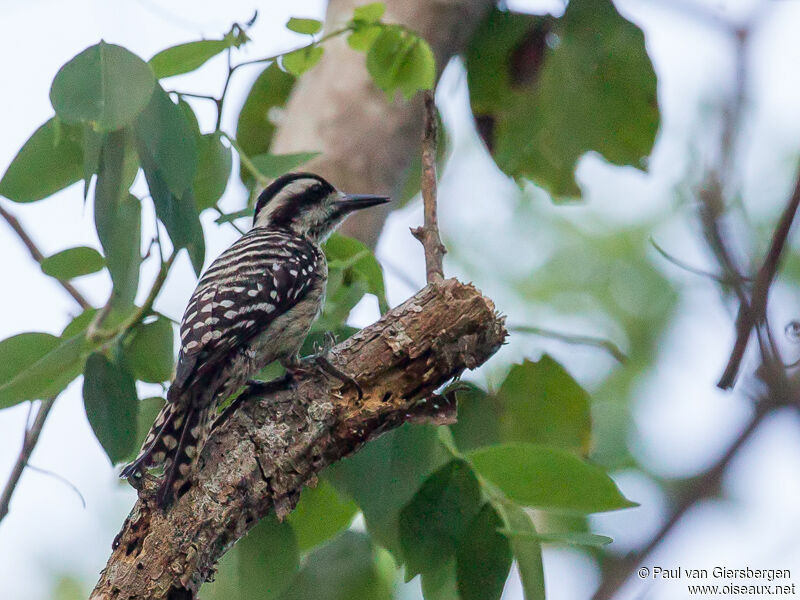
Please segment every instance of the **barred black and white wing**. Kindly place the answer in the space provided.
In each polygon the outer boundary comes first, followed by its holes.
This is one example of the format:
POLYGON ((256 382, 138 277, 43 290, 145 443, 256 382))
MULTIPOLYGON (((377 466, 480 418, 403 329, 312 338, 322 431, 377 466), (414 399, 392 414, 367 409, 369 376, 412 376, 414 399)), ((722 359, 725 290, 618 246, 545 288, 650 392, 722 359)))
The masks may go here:
POLYGON ((267 332, 273 321, 296 305, 318 281, 316 274, 324 258, 321 252, 307 240, 287 232, 255 228, 244 235, 212 263, 201 279, 191 298, 181 323, 181 345, 176 373, 168 394, 168 402, 154 424, 137 459, 122 471, 123 476, 164 464, 165 478, 159 494, 159 503, 165 506, 187 481, 194 462, 205 440, 214 407, 221 398, 217 398, 220 375, 224 375, 237 356, 257 336, 267 332))
POLYGON ((181 348, 173 386, 181 389, 216 368, 227 355, 267 329, 276 317, 286 312, 302 298, 314 281, 314 274, 322 257, 317 249, 306 240, 284 232, 254 229, 243 236, 214 262, 203 276, 190 301, 181 324, 181 348))

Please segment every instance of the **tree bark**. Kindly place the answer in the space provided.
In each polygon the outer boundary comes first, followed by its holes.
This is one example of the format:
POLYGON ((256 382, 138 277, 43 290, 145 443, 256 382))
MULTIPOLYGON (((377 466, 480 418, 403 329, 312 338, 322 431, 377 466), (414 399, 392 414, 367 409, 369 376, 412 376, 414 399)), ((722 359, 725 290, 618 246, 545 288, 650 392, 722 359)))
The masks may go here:
POLYGON ((154 497, 157 482, 145 479, 139 498, 114 542, 111 556, 92 594, 91 600, 133 599, 148 600, 194 598, 202 583, 213 573, 214 566, 227 549, 272 510, 282 519, 294 508, 304 485, 314 485, 318 471, 357 450, 363 443, 407 421, 448 421, 456 414, 453 403, 433 395, 436 389, 463 371, 481 365, 501 346, 506 335, 503 318, 496 312, 493 303, 472 286, 450 279, 427 287, 371 325, 334 348, 328 356, 332 364, 358 381, 364 391, 361 399, 353 388, 313 368, 296 379, 294 385, 284 384, 266 394, 253 394, 240 404, 210 438, 202 452, 198 472, 190 490, 165 513, 156 507, 154 497))
MULTIPOLYGON (((364 55, 351 49, 341 37, 327 42, 322 60, 297 83, 287 104, 283 119, 276 133, 271 150, 277 154, 315 150, 322 154, 308 164, 308 169, 328 178, 338 188, 350 193, 375 193, 396 195, 403 185, 411 157, 419 154, 419 125, 422 121, 421 95, 409 102, 387 100, 386 94, 376 87, 366 69, 364 55)), ((394 0, 386 3, 385 21, 402 24, 419 33, 432 46, 440 73, 451 57, 465 50, 475 28, 495 3, 491 0, 394 0)), ((343 233, 358 238, 374 248, 387 215, 392 209, 392 204, 352 215, 342 226, 343 233)), ((366 0, 329 0, 325 27, 330 30, 340 26, 352 17, 353 9, 366 0)))

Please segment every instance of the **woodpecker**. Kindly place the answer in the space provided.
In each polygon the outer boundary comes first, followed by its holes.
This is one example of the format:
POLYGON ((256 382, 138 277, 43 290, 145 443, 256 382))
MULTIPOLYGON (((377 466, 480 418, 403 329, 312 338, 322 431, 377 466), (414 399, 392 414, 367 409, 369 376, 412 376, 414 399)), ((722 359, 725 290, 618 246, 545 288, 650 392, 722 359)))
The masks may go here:
POLYGON ((278 360, 290 373, 299 367, 299 350, 323 304, 327 277, 326 259, 320 245, 351 212, 387 202, 389 197, 374 195, 348 195, 338 191, 322 177, 309 173, 289 173, 278 178, 265 188, 257 200, 252 228, 211 263, 199 281, 187 307, 180 326, 181 345, 174 378, 167 394, 167 402, 155 421, 137 458, 122 470, 121 477, 139 478, 146 469, 163 467, 164 473, 157 495, 157 503, 164 509, 188 489, 191 476, 220 402, 229 397, 269 363, 278 360))

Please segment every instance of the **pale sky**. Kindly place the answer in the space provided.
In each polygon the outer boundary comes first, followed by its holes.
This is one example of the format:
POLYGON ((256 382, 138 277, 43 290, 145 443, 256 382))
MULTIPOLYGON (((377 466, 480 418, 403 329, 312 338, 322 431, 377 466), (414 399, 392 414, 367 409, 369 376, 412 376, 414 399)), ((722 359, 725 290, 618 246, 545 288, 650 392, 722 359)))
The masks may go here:
MULTIPOLYGON (((323 1, 268 2, 109 1, 0 0, 0 74, 11 92, 1 95, 0 172, 27 138, 52 112, 47 93, 54 74, 64 62, 102 37, 147 58, 170 44, 223 34, 233 21, 246 21, 260 8, 247 57, 265 56, 297 45, 299 38, 281 27, 290 16, 322 17, 323 1)), ((0 598, 44 600, 59 572, 75 574, 92 585, 110 552, 110 544, 134 500, 134 492, 117 477, 85 420, 79 378, 58 398, 31 463, 60 474, 80 489, 88 506, 84 510, 75 494, 55 479, 27 470, 0 530, 0 598)), ((622 13, 642 27, 659 77, 662 128, 647 174, 611 166, 593 155, 582 159, 577 173, 589 203, 576 207, 554 207, 539 197, 531 199, 538 211, 553 211, 580 224, 643 222, 675 204, 669 192, 690 159, 688 148, 709 146, 698 132, 731 90, 731 47, 726 37, 667 8, 669 1, 627 0, 617 2, 622 13)), ((718 392, 713 385, 731 344, 731 315, 712 286, 665 264, 664 272, 685 286, 678 317, 666 337, 657 367, 639 382, 632 444, 638 457, 661 477, 693 475, 712 462, 749 416, 749 405, 740 395, 718 392)), ((794 541, 800 528, 800 429, 795 415, 776 415, 751 442, 724 481, 730 499, 698 505, 658 552, 651 564, 706 566, 797 568, 800 584, 800 552, 794 541)), ((467 274, 513 320, 524 322, 549 315, 533 315, 503 288, 504 268, 531 269, 536 257, 524 254, 510 267, 506 257, 520 250, 510 244, 529 234, 514 219, 517 189, 488 161, 469 126, 463 72, 454 64, 448 71, 439 92, 440 105, 453 136, 454 158, 441 178, 440 217, 445 237, 456 242, 471 268, 450 260, 446 267, 451 275, 467 274)), ((771 214, 786 196, 796 162, 800 137, 800 1, 771 1, 753 45, 751 90, 742 169, 748 209, 755 216, 771 214)), ((0 339, 25 331, 58 332, 76 311, 75 303, 39 271, 10 231, 0 223, 1 281, 11 282, 0 297, 0 339)), ((24 223, 46 254, 77 245, 98 246, 89 204, 84 208, 79 184, 45 201, 23 206, 0 199, 24 223)), ((654 483, 637 472, 613 474, 625 493, 642 507, 592 518, 597 532, 613 536, 619 553, 635 547, 658 527, 667 509, 654 483)), ((547 349, 589 388, 614 365, 596 351, 525 338, 511 340, 495 360, 501 366, 547 349)), ((544 560, 550 599, 583 600, 593 593, 598 574, 590 558, 574 550, 549 549, 544 560)), ((422 254, 407 227, 422 221, 417 203, 391 216, 377 253, 422 283, 422 254)), ((708 264, 708 256, 698 243, 689 212, 683 210, 656 234, 694 264, 708 264)), ((27 408, 21 406, 0 412, 0 482, 4 482, 19 449, 27 408)), ((179 318, 195 283, 185 256, 168 282, 157 309, 179 318)), ((224 69, 218 61, 196 73, 170 81, 182 89, 216 94, 224 69)), ((682 588, 662 583, 646 588, 639 580, 630 582, 618 598, 666 600, 682 597, 682 588)), ((205 221, 209 260, 234 240, 237 233, 205 221)), ((76 284, 95 304, 103 302, 110 286, 106 274, 80 278, 76 284)), ((237 108, 258 70, 236 75, 229 105, 237 108)), ((413 291, 388 271, 389 302, 397 304, 413 291)), ((231 184, 222 205, 232 210, 241 207, 244 192, 231 184)), ((353 319, 362 326, 376 317, 376 306, 366 300, 353 319)), ((709 2, 743 15, 755 2, 709 2)), ((789 319, 798 299, 790 289, 779 293, 789 319)), ((209 107, 195 102, 204 128, 212 126, 209 107)), ((521 598, 518 582, 512 579, 504 597, 521 598)), ((513 7, 557 6, 561 3, 509 2, 513 7)), ((222 123, 227 132, 236 130, 232 111, 222 123)), ((144 238, 153 228, 145 209, 144 238)), ((577 321, 566 324, 596 329, 596 324, 577 321)), ((146 267, 141 281, 149 282, 155 274, 146 267)), ((492 380, 491 367, 481 373, 492 380)))

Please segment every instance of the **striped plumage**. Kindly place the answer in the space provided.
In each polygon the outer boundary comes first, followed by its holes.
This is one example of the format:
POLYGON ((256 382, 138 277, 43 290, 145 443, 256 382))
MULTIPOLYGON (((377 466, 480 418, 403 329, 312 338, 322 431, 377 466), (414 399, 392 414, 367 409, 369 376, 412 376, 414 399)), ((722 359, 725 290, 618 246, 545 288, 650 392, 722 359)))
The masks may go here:
POLYGON ((188 487, 193 468, 219 404, 235 392, 268 363, 278 360, 290 371, 297 363, 297 353, 322 305, 327 277, 327 264, 318 244, 353 210, 383 202, 386 198, 374 196, 345 196, 317 175, 302 173, 285 175, 269 185, 259 197, 253 227, 214 261, 202 276, 190 300, 181 323, 181 346, 174 379, 167 395, 167 403, 157 418, 136 460, 122 471, 122 476, 131 477, 149 468, 163 467, 165 475, 159 491, 158 503, 165 507, 188 487))

